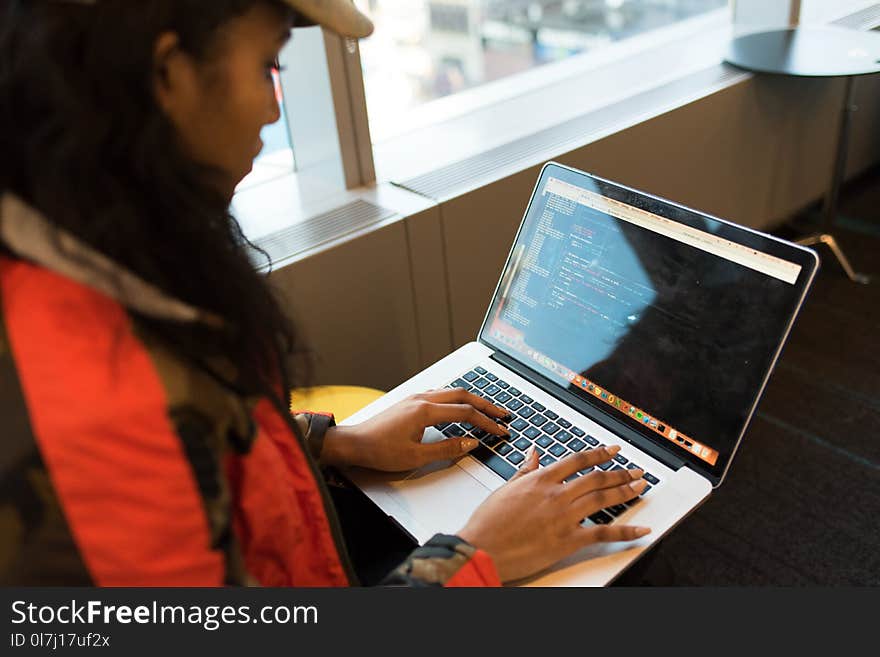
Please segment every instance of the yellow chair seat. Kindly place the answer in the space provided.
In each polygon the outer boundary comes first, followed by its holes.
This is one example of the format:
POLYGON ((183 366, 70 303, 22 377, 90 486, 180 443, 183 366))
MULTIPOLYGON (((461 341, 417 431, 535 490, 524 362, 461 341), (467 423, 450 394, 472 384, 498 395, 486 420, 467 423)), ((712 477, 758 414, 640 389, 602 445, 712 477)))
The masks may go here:
POLYGON ((366 387, 352 386, 317 386, 310 388, 296 389, 291 392, 291 412, 301 411, 330 412, 334 414, 337 422, 341 422, 386 393, 382 391, 366 387))

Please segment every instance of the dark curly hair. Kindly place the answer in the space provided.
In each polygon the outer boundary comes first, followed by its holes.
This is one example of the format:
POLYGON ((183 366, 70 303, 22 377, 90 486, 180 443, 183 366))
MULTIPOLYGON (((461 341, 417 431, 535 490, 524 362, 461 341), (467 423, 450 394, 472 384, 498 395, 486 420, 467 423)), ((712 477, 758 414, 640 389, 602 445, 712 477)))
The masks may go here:
POLYGON ((153 47, 159 34, 175 31, 184 50, 205 64, 222 55, 224 25, 260 3, 276 8, 280 19, 294 21, 285 5, 278 0, 103 0, 96 3, 50 0, 0 0, 0 194, 11 191, 59 226, 174 297, 222 316, 229 326, 225 331, 137 316, 180 354, 203 366, 218 354, 232 360, 238 371, 238 380, 224 382, 247 394, 279 392, 293 384, 291 370, 305 383, 310 376, 310 360, 299 346, 295 330, 265 279, 254 268, 259 253, 268 260, 268 255, 247 240, 229 210, 229 203, 215 183, 219 172, 193 162, 179 147, 174 127, 159 108, 153 92, 153 47))

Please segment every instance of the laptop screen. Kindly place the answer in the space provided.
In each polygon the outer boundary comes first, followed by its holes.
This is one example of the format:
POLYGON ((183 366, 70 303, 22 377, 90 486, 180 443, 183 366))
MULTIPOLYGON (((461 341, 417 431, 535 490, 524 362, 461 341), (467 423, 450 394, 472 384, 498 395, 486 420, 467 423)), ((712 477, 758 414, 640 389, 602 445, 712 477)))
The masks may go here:
POLYGON ((816 267, 815 255, 810 251, 552 163, 544 169, 510 255, 480 337, 553 382, 563 387, 709 474, 720 478, 740 439, 761 390, 816 267))

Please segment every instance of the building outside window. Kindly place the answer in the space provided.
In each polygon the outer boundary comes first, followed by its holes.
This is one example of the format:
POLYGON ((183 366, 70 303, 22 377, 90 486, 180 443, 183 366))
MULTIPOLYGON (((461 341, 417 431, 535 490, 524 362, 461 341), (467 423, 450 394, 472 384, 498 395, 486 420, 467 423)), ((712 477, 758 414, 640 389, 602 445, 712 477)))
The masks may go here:
POLYGON ((371 132, 374 142, 392 136, 407 124, 405 117, 415 109, 437 100, 539 67, 599 49, 727 6, 727 0, 356 0, 357 4, 372 17, 376 26, 375 34, 360 44, 371 132))

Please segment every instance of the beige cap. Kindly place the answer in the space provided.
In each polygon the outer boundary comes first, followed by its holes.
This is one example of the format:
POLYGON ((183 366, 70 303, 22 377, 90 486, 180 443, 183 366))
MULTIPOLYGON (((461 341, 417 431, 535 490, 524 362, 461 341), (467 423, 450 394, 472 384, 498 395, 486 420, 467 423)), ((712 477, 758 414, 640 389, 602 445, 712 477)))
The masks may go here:
POLYGON ((299 14, 296 25, 318 24, 342 36, 358 38, 369 36, 373 31, 373 25, 370 19, 358 10, 351 0, 283 0, 299 14))
MULTIPOLYGON (((297 12, 296 26, 321 25, 342 36, 358 38, 369 36, 374 30, 371 20, 357 9, 352 0, 282 0, 297 12)), ((91 5, 97 4, 98 0, 59 0, 63 2, 91 5)))

